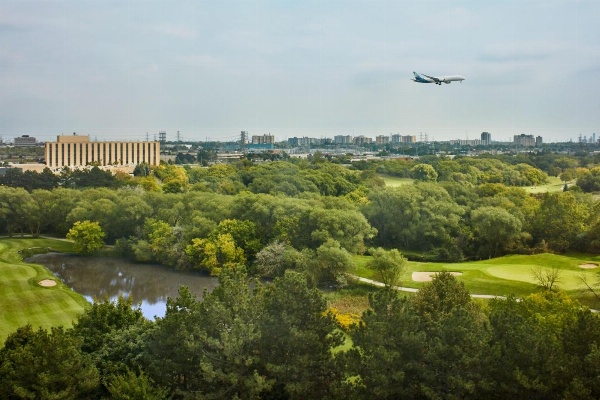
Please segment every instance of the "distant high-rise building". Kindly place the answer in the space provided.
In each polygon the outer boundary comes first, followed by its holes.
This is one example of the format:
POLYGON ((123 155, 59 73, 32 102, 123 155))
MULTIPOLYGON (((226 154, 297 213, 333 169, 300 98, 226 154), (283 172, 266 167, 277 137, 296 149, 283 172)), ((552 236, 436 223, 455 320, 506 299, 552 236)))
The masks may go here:
POLYGON ((400 138, 401 143, 406 144, 413 144, 417 142, 416 136, 414 135, 402 135, 400 138))
POLYGON ((537 147, 541 147, 543 143, 543 138, 541 136, 537 136, 535 142, 535 146, 537 147))
POLYGON ((380 145, 389 143, 390 141, 390 137, 385 135, 378 135, 376 138, 376 144, 380 145))
POLYGON ((14 140, 14 145, 17 147, 29 147, 36 146, 37 142, 36 138, 32 137, 28 135, 24 135, 20 137, 16 137, 14 140))
POLYGON ((257 135, 253 135, 252 138, 252 144, 274 144, 275 140, 274 135, 269 134, 265 134, 261 136, 257 135))
POLYGON ((525 147, 534 147, 536 143, 535 139, 533 135, 519 134, 521 135, 514 135, 514 144, 517 145, 525 147))
POLYGON ((246 131, 241 131, 240 139, 240 143, 242 146, 247 144, 248 142, 248 132, 246 131))
POLYGON ((337 144, 350 144, 354 141, 353 140, 352 136, 348 135, 337 135, 335 136, 334 137, 334 143, 337 144))
POLYGON ((372 144, 372 138, 366 137, 363 135, 361 135, 353 138, 353 144, 361 146, 360 145, 372 144))
POLYGON ((488 132, 482 132, 481 135, 481 144, 484 145, 488 146, 491 145, 491 134, 488 132))

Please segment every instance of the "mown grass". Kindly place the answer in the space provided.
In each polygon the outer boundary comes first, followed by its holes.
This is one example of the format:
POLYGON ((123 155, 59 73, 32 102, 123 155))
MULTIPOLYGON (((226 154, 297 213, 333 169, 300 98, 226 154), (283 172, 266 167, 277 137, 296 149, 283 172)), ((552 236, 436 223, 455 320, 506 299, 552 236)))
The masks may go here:
MULTIPOLYGON (((401 285, 406 287, 421 288, 425 283, 412 281, 412 272, 427 272, 454 271, 463 273, 458 277, 472 294, 482 294, 502 296, 514 295, 518 297, 523 297, 541 290, 539 283, 532 273, 533 269, 540 268, 545 269, 558 268, 558 277, 557 288, 564 291, 584 304, 600 310, 600 303, 593 294, 586 290, 581 278, 586 275, 589 282, 596 283, 600 277, 600 268, 594 269, 582 269, 580 265, 590 263, 600 264, 600 257, 581 254, 558 255, 554 254, 540 254, 536 255, 512 255, 494 259, 460 263, 445 263, 417 262, 409 261, 401 277, 401 285)), ((366 267, 370 256, 354 256, 355 265, 350 273, 367 278, 377 280, 377 274, 366 267)))
POLYGON ((389 187, 396 187, 405 185, 412 184, 414 183, 414 179, 410 178, 402 178, 385 175, 380 175, 380 176, 384 181, 386 186, 389 187))
POLYGON ((53 239, 3 238, 0 242, 0 348, 8 335, 23 325, 30 324, 35 328, 39 327, 48 328, 55 326, 71 326, 76 317, 82 312, 87 303, 84 298, 64 285, 43 266, 24 262, 20 251, 32 248, 48 248, 66 252, 72 251, 72 243, 53 239), (51 279, 56 281, 57 285, 53 287, 43 287, 38 284, 42 279, 51 279))
MULTIPOLYGON (((558 177, 554 177, 550 176, 547 184, 537 186, 525 187, 526 191, 529 193, 539 193, 556 192, 563 191, 564 186, 564 182, 558 177)), ((569 186, 573 185, 576 181, 567 182, 569 186)))

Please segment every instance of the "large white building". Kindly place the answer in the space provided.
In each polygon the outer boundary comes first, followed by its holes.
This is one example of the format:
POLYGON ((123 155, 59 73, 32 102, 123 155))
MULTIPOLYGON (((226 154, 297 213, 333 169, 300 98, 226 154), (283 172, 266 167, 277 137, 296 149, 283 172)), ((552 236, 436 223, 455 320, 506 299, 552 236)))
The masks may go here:
POLYGON ((149 142, 89 142, 89 135, 59 135, 56 142, 45 142, 45 154, 46 166, 52 169, 66 167, 75 167, 84 166, 96 163, 101 166, 115 165, 130 166, 145 163, 152 165, 158 165, 160 162, 160 143, 155 141, 149 142))

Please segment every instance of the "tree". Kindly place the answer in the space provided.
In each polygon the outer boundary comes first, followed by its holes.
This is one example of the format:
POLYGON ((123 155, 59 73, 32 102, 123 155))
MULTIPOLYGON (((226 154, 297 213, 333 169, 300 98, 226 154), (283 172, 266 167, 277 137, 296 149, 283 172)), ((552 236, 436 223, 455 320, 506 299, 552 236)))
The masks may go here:
POLYGON ((375 270, 381 282, 382 282, 387 286, 395 286, 399 284, 401 276, 406 266, 407 262, 406 258, 396 249, 388 251, 382 248, 372 249, 368 250, 372 257, 367 264, 368 268, 375 270))
POLYGON ((111 396, 111 399, 118 400, 162 400, 168 397, 169 392, 167 388, 155 386, 153 380, 150 378, 142 371, 139 375, 129 369, 126 374, 113 376, 108 383, 108 390, 111 396))
POLYGON ((448 273, 440 273, 411 299, 400 299, 396 290, 387 288, 369 296, 370 309, 363 313, 362 322, 351 329, 350 334, 355 347, 340 356, 340 363, 349 367, 346 381, 351 387, 351 391, 358 394, 357 398, 373 397, 388 399, 403 398, 426 399, 482 399, 481 390, 489 384, 485 369, 487 358, 487 342, 489 335, 483 313, 472 301, 464 286, 448 273))
POLYGON ((301 269, 306 273, 310 283, 314 285, 325 284, 346 284, 345 278, 348 271, 353 264, 352 256, 346 250, 342 248, 338 242, 332 239, 328 239, 325 243, 318 248, 314 253, 309 250, 304 252, 304 262, 301 262, 301 269))
POLYGON ((480 254, 489 257, 496 257, 503 254, 507 248, 518 236, 521 232, 522 224, 518 218, 512 215, 505 209, 498 207, 482 207, 473 211, 471 215, 471 219, 473 230, 482 245, 479 250, 480 254))
POLYGON ((59 399, 74 400, 88 397, 99 387, 99 372, 93 364, 90 356, 79 352, 79 341, 60 328, 54 328, 49 332, 42 329, 35 331, 28 325, 19 329, 8 337, 3 348, 0 352, 0 398, 59 399))
POLYGON ((363 211, 369 222, 377 231, 376 244, 386 247, 425 251, 444 248, 448 256, 454 259, 462 257, 460 242, 465 236, 464 229, 461 225, 461 219, 465 212, 465 208, 458 205, 441 186, 430 183, 419 183, 414 185, 407 185, 400 188, 387 188, 374 191, 369 194, 369 203, 363 207, 363 211))
POLYGON ((197 268, 205 268, 209 271, 211 275, 218 276, 223 268, 231 268, 237 265, 243 265, 246 261, 243 249, 237 246, 230 233, 225 234, 218 234, 215 238, 199 239, 197 238, 192 240, 192 243, 187 246, 185 252, 193 264, 197 268))
POLYGON ((590 216, 590 207, 586 202, 580 201, 575 193, 569 191, 567 192, 547 193, 542 196, 539 208, 532 222, 532 233, 537 242, 544 240, 553 249, 557 251, 563 252, 569 249, 575 244, 577 239, 585 232, 587 223, 590 216))
POLYGON ((265 277, 274 277, 283 276, 287 269, 291 269, 295 267, 298 259, 298 252, 292 247, 281 242, 273 242, 265 247, 257 253, 254 262, 254 270, 257 275, 265 277))
POLYGON ((256 343, 260 335, 259 314, 263 311, 258 303, 262 297, 259 293, 253 296, 246 281, 247 277, 243 268, 238 269, 224 269, 219 277, 219 286, 211 293, 205 293, 203 302, 199 303, 186 287, 180 289, 178 299, 168 299, 166 317, 159 319, 149 334, 143 359, 150 377, 161 386, 169 387, 177 397, 188 398, 221 399, 226 398, 255 399, 270 386, 270 382, 259 370, 260 366, 256 343))
POLYGON ((489 360, 487 368, 494 379, 488 393, 481 397, 494 399, 519 398, 543 399, 588 398, 598 398, 600 390, 597 379, 598 366, 590 364, 599 360, 597 351, 600 340, 600 319, 590 311, 560 292, 545 291, 518 300, 513 297, 492 300, 489 305, 489 318, 492 335, 490 342, 490 352, 495 356, 489 360))
POLYGON ((278 399, 325 399, 332 398, 332 394, 340 381, 340 372, 334 363, 331 350, 343 343, 343 338, 332 315, 326 312, 326 302, 321 292, 317 289, 308 287, 305 275, 288 270, 283 277, 276 278, 272 284, 265 286, 260 296, 260 311, 256 321, 260 334, 257 338, 258 342, 257 348, 261 366, 259 372, 272 382, 271 386, 263 391, 263 398, 278 399))
POLYGON ((94 300, 94 303, 78 319, 73 328, 73 333, 82 339, 81 348, 84 352, 89 353, 97 352, 114 332, 126 329, 145 320, 142 311, 138 308, 133 308, 133 299, 119 296, 118 300, 113 302, 108 299, 100 300, 94 300))
POLYGON ((416 164, 410 171, 413 178, 420 181, 431 181, 435 182, 438 178, 438 174, 432 166, 428 164, 416 164))
POLYGON ((149 164, 145 162, 144 162, 137 164, 135 168, 134 167, 133 175, 137 177, 139 176, 142 177, 146 177, 150 175, 151 174, 151 170, 149 164))
POLYGON ((580 187, 584 192, 596 192, 600 191, 600 167, 596 167, 582 174, 577 180, 576 185, 580 187))
POLYGON ((254 222, 248 220, 226 219, 220 222, 216 230, 217 235, 220 234, 230 234, 237 246, 243 249, 245 255, 248 260, 252 261, 256 253, 263 247, 258 235, 258 228, 254 222))
POLYGON ((560 281, 559 274, 560 276, 560 269, 556 266, 549 268, 545 268, 541 266, 535 266, 537 267, 532 267, 531 272, 533 276, 537 281, 540 285, 540 286, 546 290, 551 290, 555 289, 555 285, 560 281))
POLYGON ((90 255, 100 249, 104 246, 104 238, 105 234, 98 223, 87 220, 83 221, 76 221, 67 234, 67 239, 72 240, 74 243, 75 250, 79 253, 86 255, 90 255))

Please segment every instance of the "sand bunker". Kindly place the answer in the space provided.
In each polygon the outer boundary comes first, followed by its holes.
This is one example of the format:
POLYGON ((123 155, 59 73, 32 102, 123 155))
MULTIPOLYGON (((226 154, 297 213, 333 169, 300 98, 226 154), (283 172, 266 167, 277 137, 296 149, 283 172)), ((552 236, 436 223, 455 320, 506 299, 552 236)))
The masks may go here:
MULTIPOLYGON (((427 282, 431 281, 434 275, 438 273, 439 272, 413 272, 412 275, 412 280, 418 282, 427 282)), ((462 275, 462 272, 451 272, 449 273, 455 276, 459 276, 462 275)))
POLYGON ((598 268, 598 264, 590 263, 586 263, 588 264, 580 264, 579 267, 583 269, 591 269, 598 268))
POLYGON ((41 281, 40 280, 39 285, 45 287, 49 287, 56 286, 56 281, 49 279, 45 279, 41 281))

